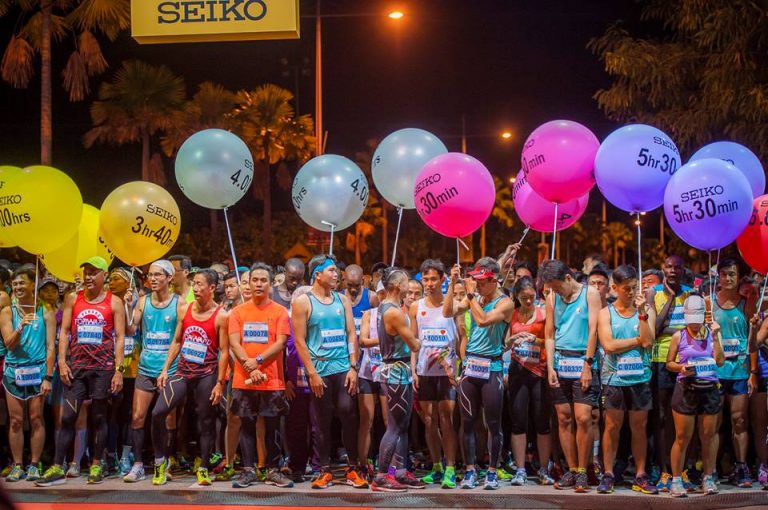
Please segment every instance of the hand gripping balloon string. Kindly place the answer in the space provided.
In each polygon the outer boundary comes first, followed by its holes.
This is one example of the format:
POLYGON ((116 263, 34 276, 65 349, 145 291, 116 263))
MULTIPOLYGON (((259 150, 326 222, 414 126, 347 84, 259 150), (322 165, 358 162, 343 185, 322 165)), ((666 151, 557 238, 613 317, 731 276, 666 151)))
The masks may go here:
POLYGON ((322 220, 321 223, 330 227, 330 238, 329 251, 329 255, 333 256, 333 251, 334 233, 336 226, 336 225, 326 221, 322 220))
MULTIPOLYGON (((239 290, 241 285, 240 274, 237 269, 238 265, 235 252, 234 245, 227 212, 229 208, 224 208, 223 210, 227 234, 231 252, 233 264, 235 267, 235 272, 236 278, 238 285, 239 290)), ((240 292, 241 302, 244 303, 244 298, 240 292)))
POLYGON ((554 202, 554 206, 555 208, 554 212, 553 233, 551 252, 551 259, 555 259, 555 253, 557 233, 558 206, 558 202, 554 202))
MULTIPOLYGON (((501 284, 501 286, 503 289, 510 276, 514 270, 514 264, 513 262, 508 270, 501 284)), ((524 231, 520 239, 517 244, 522 244, 522 243, 530 230, 530 226, 527 226, 524 231)), ((515 256, 516 258, 516 253, 515 256)), ((514 262, 514 258, 513 261, 514 262)))
POLYGON ((391 263, 391 267, 394 267, 396 258, 400 230, 403 213, 403 208, 399 206, 397 210, 398 214, 398 220, 396 232, 391 263))

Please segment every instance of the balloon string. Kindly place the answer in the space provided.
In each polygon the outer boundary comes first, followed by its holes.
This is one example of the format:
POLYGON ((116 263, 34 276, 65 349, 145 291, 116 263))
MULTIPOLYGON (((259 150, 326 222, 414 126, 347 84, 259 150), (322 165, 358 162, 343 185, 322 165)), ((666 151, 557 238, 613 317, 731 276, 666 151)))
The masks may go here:
MULTIPOLYGON (((510 267, 507 272, 503 281, 502 282, 501 287, 503 288, 510 276, 514 270, 514 264, 511 264, 510 267)), ((520 239, 517 244, 522 244, 522 243, 530 230, 530 226, 527 226, 524 231, 520 239)))
POLYGON ((710 249, 708 252, 708 274, 710 285, 709 293, 710 295, 710 301, 714 306, 714 280, 712 276, 712 269, 711 271, 712 263, 712 254, 710 249))
MULTIPOLYGON (((134 287, 134 276, 135 266, 131 266, 130 280, 129 283, 128 293, 132 294, 134 287)), ((133 326, 133 312, 129 313, 128 307, 126 303, 127 322, 128 326, 133 326)), ((136 304, 134 302, 134 307, 136 304)))
POLYGON ((38 301, 38 293, 39 271, 39 256, 36 256, 35 263, 35 275, 34 292, 33 309, 33 313, 35 313, 35 321, 37 318, 36 312, 38 301))
POLYGON ((395 262, 397 251, 398 244, 401 225, 402 218, 403 214, 403 208, 398 206, 398 219, 395 239, 394 244, 392 257, 391 262, 391 267, 395 267, 395 262))
POLYGON ((329 222, 327 222, 323 220, 321 223, 330 227, 330 234, 329 255, 331 256, 333 255, 333 251, 334 233, 336 226, 336 225, 329 222))
POLYGON ((641 235, 641 224, 640 213, 636 213, 637 240, 638 256, 638 277, 641 283, 643 278, 642 265, 642 258, 641 235))
MULTIPOLYGON (((235 272, 236 278, 238 285, 238 291, 241 287, 241 283, 240 274, 238 268, 238 264, 237 260, 231 231, 228 216, 228 208, 224 208, 223 210, 228 240, 231 252, 233 263, 235 267, 235 272)), ((241 302, 244 303, 244 298, 240 292, 241 302)))
POLYGON ((460 250, 459 239, 457 236, 456 241, 456 258, 457 256, 456 264, 459 265, 460 265, 460 250))
POLYGON ((764 280, 762 288, 762 292, 760 293, 760 297, 758 302, 757 307, 756 313, 760 314, 762 306, 764 300, 764 296, 766 291, 766 286, 768 286, 768 271, 764 276, 764 280))
POLYGON ((554 215, 553 230, 553 234, 551 252, 551 259, 555 259, 555 253, 557 233, 558 206, 557 202, 554 203, 555 208, 554 215))

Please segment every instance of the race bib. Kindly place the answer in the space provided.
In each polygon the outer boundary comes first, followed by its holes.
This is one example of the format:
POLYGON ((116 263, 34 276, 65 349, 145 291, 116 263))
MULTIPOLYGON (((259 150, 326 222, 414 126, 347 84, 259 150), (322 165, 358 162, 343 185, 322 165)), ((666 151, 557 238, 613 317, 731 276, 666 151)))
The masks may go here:
POLYGON ((721 342, 725 358, 734 358, 739 356, 741 349, 741 341, 738 339, 722 339, 722 342, 721 342))
POLYGON ((468 356, 464 374, 467 376, 487 380, 490 378, 490 371, 491 361, 490 359, 472 356, 468 356))
POLYGON ((98 345, 102 343, 104 326, 100 324, 77 324, 77 343, 87 345, 98 345))
POLYGON ((328 330, 321 330, 322 348, 329 349, 333 349, 343 347, 345 347, 347 339, 346 331, 342 329, 332 329, 328 330))
POLYGON ((190 340, 186 340, 183 345, 181 351, 182 356, 189 362, 197 364, 203 364, 205 360, 207 351, 207 345, 202 343, 197 342, 190 340))
POLYGON ((515 347, 514 350, 515 354, 523 364, 537 364, 540 362, 541 354, 541 347, 533 343, 523 342, 515 347))
POLYGON ((698 378, 716 378, 716 364, 714 359, 710 357, 702 357, 698 358, 690 359, 689 362, 694 366, 697 379, 698 378))
POLYGON ((243 344, 268 344, 268 323, 264 322, 246 322, 243 327, 243 344))
POLYGON ((24 387, 40 385, 42 382, 42 373, 41 366, 35 366, 19 367, 15 368, 15 384, 19 387, 24 387))
POLYGON ((135 346, 135 337, 131 336, 125 336, 124 339, 124 356, 129 356, 133 354, 135 346))
POLYGON ((633 355, 620 355, 617 361, 617 375, 621 378, 637 376, 642 376, 646 370, 641 356, 633 355))
POLYGON ((302 366, 297 369, 297 388, 308 388, 309 386, 308 379, 305 370, 302 366))
POLYGON ((572 357, 560 356, 557 363, 557 373, 560 378, 567 379, 579 379, 581 376, 585 360, 583 357, 572 357))
POLYGON ((354 318, 354 321, 355 331, 358 336, 360 335, 360 333, 362 318, 354 318))
POLYGON ((443 348, 448 346, 450 340, 446 329, 432 328, 426 328, 421 331, 421 337, 422 347, 439 348, 443 348))
POLYGON ((169 332, 147 332, 144 337, 144 349, 151 351, 166 351, 169 349, 171 341, 171 337, 169 332))

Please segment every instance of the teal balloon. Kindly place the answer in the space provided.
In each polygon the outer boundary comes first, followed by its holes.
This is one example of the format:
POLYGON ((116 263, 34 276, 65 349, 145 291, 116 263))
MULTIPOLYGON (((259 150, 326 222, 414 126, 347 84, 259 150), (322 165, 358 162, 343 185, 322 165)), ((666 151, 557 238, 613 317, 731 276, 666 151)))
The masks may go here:
POLYGON ((175 163, 175 173, 178 185, 182 191, 192 202, 210 209, 222 209, 230 207, 239 201, 247 192, 253 181, 253 158, 247 144, 237 136, 223 129, 207 129, 191 135, 179 149, 175 163))

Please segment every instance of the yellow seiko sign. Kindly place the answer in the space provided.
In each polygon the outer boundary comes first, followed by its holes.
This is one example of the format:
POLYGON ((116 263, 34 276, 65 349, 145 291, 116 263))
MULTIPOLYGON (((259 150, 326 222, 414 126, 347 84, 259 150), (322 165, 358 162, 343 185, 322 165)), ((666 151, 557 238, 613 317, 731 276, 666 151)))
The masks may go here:
POLYGON ((300 20, 299 15, 299 0, 131 0, 132 36, 140 43, 206 42, 269 39, 294 39, 299 37, 300 20))

